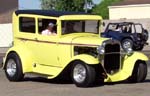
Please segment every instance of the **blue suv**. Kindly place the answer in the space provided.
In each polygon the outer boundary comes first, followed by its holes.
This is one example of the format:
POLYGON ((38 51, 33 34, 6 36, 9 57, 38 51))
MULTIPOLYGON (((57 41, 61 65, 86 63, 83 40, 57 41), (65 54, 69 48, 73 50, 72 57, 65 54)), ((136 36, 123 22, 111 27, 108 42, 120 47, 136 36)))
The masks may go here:
POLYGON ((130 47, 131 48, 134 50, 139 51, 137 50, 142 50, 144 46, 145 45, 149 44, 147 43, 148 37, 148 32, 147 30, 143 28, 142 24, 138 23, 128 22, 119 22, 117 23, 109 23, 106 28, 104 32, 102 33, 101 34, 102 37, 112 38, 120 41, 121 44, 123 49, 126 49, 130 47))

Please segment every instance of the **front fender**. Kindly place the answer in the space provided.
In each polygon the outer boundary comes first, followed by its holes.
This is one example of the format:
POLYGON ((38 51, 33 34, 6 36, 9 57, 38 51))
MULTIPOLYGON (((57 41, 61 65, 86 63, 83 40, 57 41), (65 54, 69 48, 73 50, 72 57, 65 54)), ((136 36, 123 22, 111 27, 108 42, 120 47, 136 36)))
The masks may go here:
POLYGON ((13 52, 17 53, 20 58, 20 59, 22 63, 22 65, 23 73, 30 72, 32 72, 32 66, 34 65, 31 65, 35 63, 33 62, 34 60, 32 53, 33 52, 30 52, 27 48, 23 47, 25 48, 19 46, 15 46, 15 47, 10 48, 7 52, 4 58, 3 65, 4 63, 3 68, 5 67, 5 63, 7 58, 7 55, 11 53, 12 52, 13 52))
POLYGON ((142 53, 138 52, 134 52, 133 54, 129 56, 129 55, 124 56, 122 60, 122 66, 120 70, 120 71, 115 74, 111 75, 108 74, 108 77, 110 77, 106 79, 105 82, 113 82, 125 80, 131 76, 135 65, 137 61, 140 61, 138 60, 143 61, 148 61, 148 57, 142 53))
POLYGON ((123 70, 121 70, 130 76, 132 75, 132 72, 136 63, 136 62, 140 60, 141 61, 145 61, 145 62, 149 60, 147 56, 142 53, 138 52, 134 52, 133 54, 129 56, 127 55, 124 57, 123 62, 123 70))
POLYGON ((99 62, 98 58, 96 58, 90 55, 84 54, 80 54, 82 55, 77 55, 72 58, 71 61, 71 62, 76 60, 80 60, 86 63, 87 64, 99 64, 99 62))

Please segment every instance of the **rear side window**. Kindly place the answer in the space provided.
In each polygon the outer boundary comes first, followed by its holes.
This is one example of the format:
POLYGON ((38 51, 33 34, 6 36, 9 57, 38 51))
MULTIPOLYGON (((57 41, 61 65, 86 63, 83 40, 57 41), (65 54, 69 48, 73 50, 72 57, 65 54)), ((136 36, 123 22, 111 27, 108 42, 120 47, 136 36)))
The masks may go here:
POLYGON ((35 18, 25 17, 20 17, 19 19, 20 25, 19 23, 20 27, 20 31, 22 32, 31 33, 35 33, 35 18))

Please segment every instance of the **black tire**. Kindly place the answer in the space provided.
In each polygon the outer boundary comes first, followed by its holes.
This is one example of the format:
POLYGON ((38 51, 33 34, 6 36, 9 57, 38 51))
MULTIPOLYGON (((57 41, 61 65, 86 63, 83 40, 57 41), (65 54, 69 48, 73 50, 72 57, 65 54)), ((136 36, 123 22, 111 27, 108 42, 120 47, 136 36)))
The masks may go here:
POLYGON ((96 75, 95 68, 91 66, 86 64, 83 62, 77 61, 79 62, 75 62, 73 66, 71 74, 72 80, 77 87, 89 87, 93 85, 95 80, 96 75), (82 73, 82 77, 81 75, 82 73))
POLYGON ((126 48, 130 48, 129 47, 133 49, 133 41, 130 39, 126 39, 122 40, 121 44, 123 49, 126 50, 128 49, 126 48), (129 44, 131 45, 127 45, 127 43, 129 44))
POLYGON ((24 77, 24 75, 22 69, 22 65, 21 61, 19 57, 16 53, 11 53, 9 54, 8 55, 6 61, 5 67, 5 71, 6 77, 9 79, 7 80, 14 81, 21 81, 24 77))
POLYGON ((133 69, 132 75, 129 79, 130 82, 135 83, 144 81, 147 75, 147 64, 144 62, 140 61, 139 63, 138 61, 134 67, 134 71, 133 69))

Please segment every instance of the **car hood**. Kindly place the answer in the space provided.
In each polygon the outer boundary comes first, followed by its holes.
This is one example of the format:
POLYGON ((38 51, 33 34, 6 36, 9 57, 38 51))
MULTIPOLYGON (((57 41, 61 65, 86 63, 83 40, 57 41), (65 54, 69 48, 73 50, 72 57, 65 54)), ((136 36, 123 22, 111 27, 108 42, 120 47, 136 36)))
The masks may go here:
POLYGON ((103 41, 108 40, 108 38, 105 38, 101 37, 97 34, 91 34, 87 33, 79 34, 81 33, 78 33, 74 34, 70 34, 65 37, 69 40, 64 40, 66 41, 70 41, 69 38, 70 40, 71 38, 71 42, 70 43, 75 46, 96 46, 101 45, 103 41))

